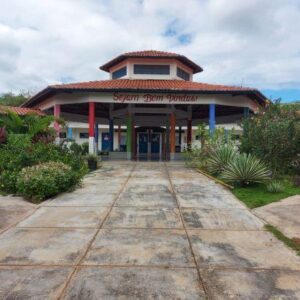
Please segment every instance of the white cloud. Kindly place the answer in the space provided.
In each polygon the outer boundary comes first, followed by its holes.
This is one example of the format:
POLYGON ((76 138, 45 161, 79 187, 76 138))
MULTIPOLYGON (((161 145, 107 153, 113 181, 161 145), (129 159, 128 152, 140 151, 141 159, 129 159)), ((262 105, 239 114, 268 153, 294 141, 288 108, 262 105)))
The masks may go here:
POLYGON ((0 0, 0 92, 24 90, 36 91, 50 84, 65 81, 81 81, 103 79, 108 76, 97 68, 118 54, 133 50, 153 49, 179 52, 193 59, 204 68, 204 72, 195 77, 200 81, 227 84, 242 84, 262 88, 297 88, 300 84, 300 6, 298 0, 184 0, 114 0, 110 1, 88 0, 0 0))

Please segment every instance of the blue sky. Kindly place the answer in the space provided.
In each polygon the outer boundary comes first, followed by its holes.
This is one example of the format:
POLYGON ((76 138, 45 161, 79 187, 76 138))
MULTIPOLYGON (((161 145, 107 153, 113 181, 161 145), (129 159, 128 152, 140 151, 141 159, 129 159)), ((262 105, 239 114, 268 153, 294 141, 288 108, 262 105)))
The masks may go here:
POLYGON ((267 90, 262 90, 262 91, 268 98, 272 100, 280 98, 282 99, 282 102, 289 102, 300 101, 300 89, 281 89, 275 90, 265 89, 267 90))
POLYGON ((10 0, 1 2, 0 19, 0 93, 11 91, 27 91, 36 92, 50 84, 107 79, 109 75, 99 70, 99 66, 123 52, 150 49, 175 52, 185 55, 203 67, 204 71, 193 78, 198 81, 218 84, 247 86, 259 89, 272 99, 281 98, 285 101, 300 100, 300 0, 294 0, 131 0, 25 0, 10 0))

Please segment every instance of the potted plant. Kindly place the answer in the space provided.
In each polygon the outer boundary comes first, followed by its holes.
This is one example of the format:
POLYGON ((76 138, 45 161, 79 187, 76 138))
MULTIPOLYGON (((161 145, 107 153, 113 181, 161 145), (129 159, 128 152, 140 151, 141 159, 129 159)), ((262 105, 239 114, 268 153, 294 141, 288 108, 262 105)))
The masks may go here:
POLYGON ((91 154, 86 157, 88 165, 89 170, 92 171, 96 170, 98 167, 98 157, 95 155, 91 154))

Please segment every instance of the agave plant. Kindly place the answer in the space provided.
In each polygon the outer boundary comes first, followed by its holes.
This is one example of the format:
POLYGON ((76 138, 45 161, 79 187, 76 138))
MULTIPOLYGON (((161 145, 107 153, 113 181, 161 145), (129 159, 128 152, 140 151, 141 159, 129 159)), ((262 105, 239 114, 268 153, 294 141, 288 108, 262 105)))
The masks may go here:
POLYGON ((260 160, 251 154, 247 154, 243 153, 243 154, 236 155, 234 159, 230 162, 225 167, 222 173, 221 172, 221 177, 225 180, 238 183, 244 186, 249 184, 257 182, 258 183, 263 182, 269 179, 271 174, 266 165, 260 160))
POLYGON ((213 174, 218 174, 222 172, 225 168, 234 158, 237 154, 237 152, 233 146, 227 145, 221 145, 216 148, 216 149, 212 150, 210 157, 207 161, 207 170, 213 174))
POLYGON ((284 189, 283 184, 279 181, 270 181, 267 185, 267 191, 271 193, 278 193, 283 191, 284 189))

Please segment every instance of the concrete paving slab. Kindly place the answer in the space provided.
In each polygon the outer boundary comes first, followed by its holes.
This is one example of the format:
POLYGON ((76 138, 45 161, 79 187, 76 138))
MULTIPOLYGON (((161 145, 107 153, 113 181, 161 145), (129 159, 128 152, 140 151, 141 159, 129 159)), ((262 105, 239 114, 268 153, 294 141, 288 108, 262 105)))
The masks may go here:
POLYGON ((201 182, 186 182, 179 184, 176 183, 178 182, 174 182, 174 189, 176 193, 181 194, 194 194, 195 196, 204 194, 205 193, 212 196, 219 195, 224 195, 232 196, 232 194, 229 190, 222 186, 213 182, 214 181, 210 181, 210 183, 208 184, 201 182))
POLYGON ((205 299, 205 295, 198 281, 197 273, 195 269, 179 269, 147 268, 116 268, 82 267, 71 282, 66 294, 65 299, 87 299, 91 300, 106 299, 164 299, 168 300, 181 299, 205 299))
POLYGON ((14 224, 15 224, 34 211, 36 207, 37 206, 26 201, 19 197, 5 196, 0 196, 0 232, 4 231, 5 230, 14 224))
POLYGON ((109 208, 107 207, 41 207, 33 214, 28 218, 18 224, 18 227, 61 227, 65 228, 70 227, 82 228, 86 227, 93 228, 99 227, 105 216, 109 208))
POLYGON ((186 224, 187 228, 217 229, 222 230, 256 230, 263 229, 263 222, 256 217, 247 210, 245 209, 232 208, 230 209, 222 209, 190 208, 182 208, 182 212, 183 218, 186 224))
POLYGON ((266 231, 220 231, 198 230, 190 230, 189 233, 193 249, 198 262, 201 268, 213 267, 230 268, 256 268, 279 269, 283 269, 300 270, 300 257, 293 251, 285 246, 282 242, 278 240, 270 233, 266 231))
POLYGON ((153 209, 151 208, 129 207, 114 207, 111 212, 109 217, 103 226, 106 228, 182 228, 182 224, 179 213, 178 209, 164 208, 153 209))
POLYGON ((194 262, 185 231, 183 230, 155 229, 112 229, 110 230, 101 230, 97 236, 83 263, 89 265, 146 265, 166 267, 190 267, 194 266, 194 262))
POLYGON ((122 182, 110 182, 98 180, 97 183, 89 182, 85 182, 83 188, 77 191, 80 192, 84 194, 87 193, 110 193, 115 194, 119 192, 123 186, 125 184, 122 182))
POLYGON ((66 279, 71 270, 70 268, 52 267, 35 268, 29 267, 16 267, 12 268, 4 267, 0 267, 0 299, 33 299, 37 300, 52 299, 57 299, 61 293, 66 279))
POLYGON ((132 166, 127 167, 123 165, 122 167, 115 166, 109 165, 104 165, 99 171, 97 174, 100 178, 100 176, 107 177, 125 177, 129 176, 130 172, 131 172, 132 166))
POLYGON ((143 168, 135 169, 132 174, 133 177, 136 178, 142 177, 151 178, 164 178, 166 177, 166 173, 165 169, 161 168, 154 167, 152 168, 143 168))
POLYGON ((213 270, 203 275, 205 284, 208 288, 209 293, 212 299, 220 300, 227 299, 245 299, 249 300, 266 299, 300 299, 300 271, 264 270, 251 271, 239 270, 213 270))
POLYGON ((203 192, 196 193, 185 193, 177 194, 177 198, 179 202, 181 207, 185 207, 206 208, 211 208, 230 209, 234 208, 247 209, 245 205, 235 199, 234 195, 220 194, 214 194, 203 192))
POLYGON ((170 187, 168 184, 154 183, 143 184, 138 182, 138 183, 134 181, 129 181, 124 190, 124 192, 133 193, 133 194, 140 193, 156 195, 160 195, 161 193, 165 193, 169 194, 170 192, 170 187))
POLYGON ((79 206, 111 206, 117 196, 116 194, 100 193, 101 192, 93 193, 88 193, 88 192, 84 194, 74 192, 72 193, 68 193, 62 194, 58 196, 54 199, 52 199, 43 203, 42 206, 70 206, 74 207, 79 206))
POLYGON ((14 228, 6 232, 0 236, 0 265, 43 265, 47 264, 64 265, 75 264, 86 249, 88 243, 92 238, 96 231, 93 229, 57 229, 53 228, 49 229, 33 228, 35 229, 14 228))
POLYGON ((120 196, 117 201, 116 200, 115 206, 126 206, 151 207, 168 207, 173 208, 177 207, 176 201, 170 192, 150 193, 145 193, 141 192, 139 193, 125 192, 120 195, 120 196))
POLYGON ((144 185, 142 186, 148 185, 163 185, 169 188, 170 190, 170 183, 168 178, 149 178, 151 177, 144 178, 140 177, 134 178, 131 177, 128 182, 127 185, 129 187, 139 185, 144 185))
POLYGON ((295 238, 300 239, 300 194, 292 197, 260 207, 253 210, 254 214, 265 220, 268 223, 276 227, 284 234, 290 238, 295 238))

